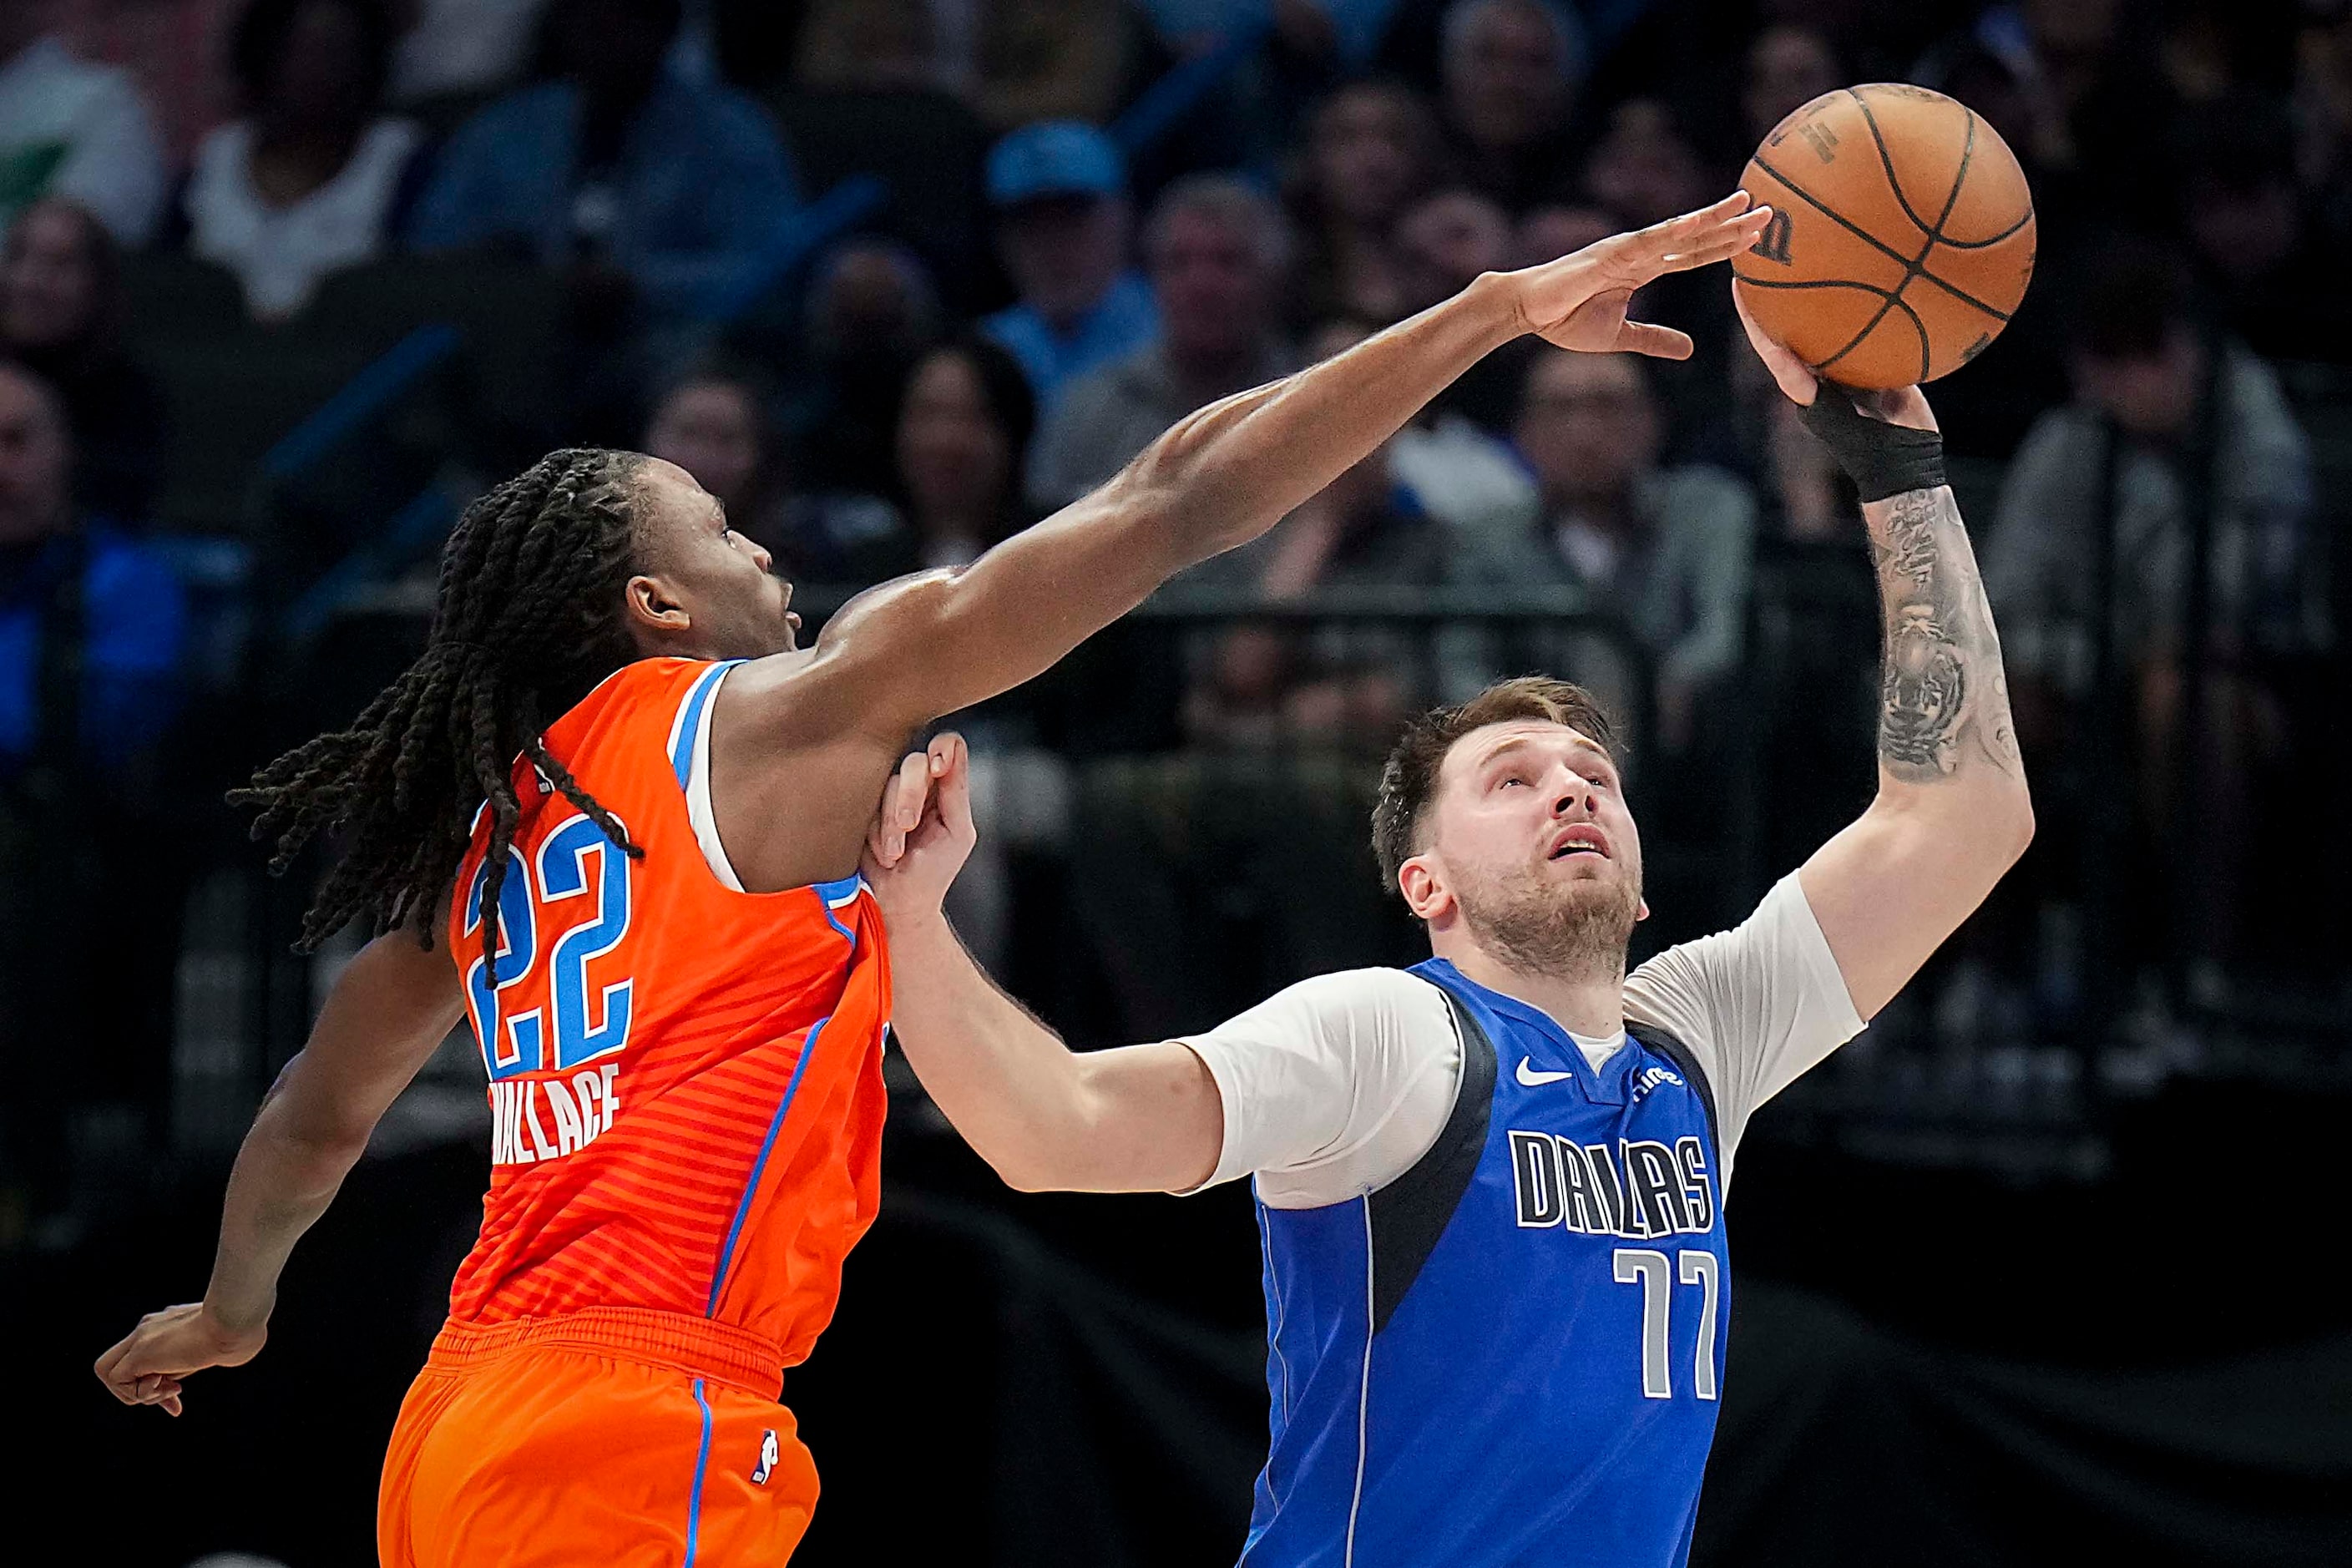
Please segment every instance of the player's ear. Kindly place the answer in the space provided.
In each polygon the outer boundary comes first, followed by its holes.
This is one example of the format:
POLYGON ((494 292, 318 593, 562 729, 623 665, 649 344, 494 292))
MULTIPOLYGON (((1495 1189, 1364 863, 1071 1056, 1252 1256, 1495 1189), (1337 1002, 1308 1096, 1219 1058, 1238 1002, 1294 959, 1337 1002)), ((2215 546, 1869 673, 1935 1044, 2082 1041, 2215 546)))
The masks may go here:
POLYGON ((1650 918, 1651 912, 1645 898, 1637 899, 1637 908, 1635 919, 1637 923, 1650 918))
POLYGON ((624 587, 625 616, 634 630, 658 637, 677 637, 692 629, 692 616, 672 585, 661 576, 642 574, 632 576, 624 587))
POLYGON ((1454 900, 1444 882, 1442 868, 1435 864, 1433 852, 1425 852, 1403 862, 1398 869, 1398 884, 1408 908, 1416 918, 1427 922, 1438 919, 1453 907, 1454 900))

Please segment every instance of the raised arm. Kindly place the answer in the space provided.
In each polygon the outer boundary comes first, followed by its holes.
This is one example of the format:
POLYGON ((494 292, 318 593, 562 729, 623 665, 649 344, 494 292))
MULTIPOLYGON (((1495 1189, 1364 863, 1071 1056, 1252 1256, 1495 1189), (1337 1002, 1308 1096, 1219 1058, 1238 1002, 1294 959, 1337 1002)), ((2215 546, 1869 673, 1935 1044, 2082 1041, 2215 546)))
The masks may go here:
MULTIPOLYGON (((1800 882, 1862 1018, 1874 1016, 1981 902, 2032 837, 2033 816, 2012 722, 1999 641, 1979 570, 1951 489, 1939 481, 1940 445, 1888 437, 1888 430, 1934 432, 1936 424, 1923 395, 1914 388, 1880 395, 1858 411, 1884 423, 1813 421, 1863 487, 1863 511, 1879 584, 1885 626, 1876 796, 1862 816, 1819 849, 1801 868, 1800 882), (1882 494, 1881 473, 1926 480, 1882 494), (1912 447, 1911 458, 1889 458, 1886 447, 1912 447)), ((1801 363, 1748 322, 1749 334, 1783 390, 1801 405, 1848 395, 1817 384, 1801 363)))
POLYGON ((1724 259, 1752 242, 1770 216, 1738 193, 1716 205, 1519 272, 1486 275, 1457 296, 1297 374, 1215 402, 1179 421, 1101 489, 997 546, 963 571, 919 574, 863 595, 833 618, 804 668, 746 669, 744 693, 772 689, 800 731, 831 718, 898 745, 911 729, 1033 679, 1185 567, 1254 539, 1376 447, 1434 395, 1493 349, 1529 331, 1568 348, 1687 357, 1691 343, 1680 331, 1625 320, 1632 291, 1660 276, 1724 259))
POLYGON ((961 944, 941 910, 941 900, 973 844, 966 754, 960 736, 939 736, 890 782, 864 868, 884 910, 893 955, 893 1031, 925 1088, 961 1136, 1013 1187, 1024 1190, 1178 1191, 1205 1183, 1218 1163, 1223 1135, 1223 1108, 1210 1070, 1189 1047, 1172 1041, 1078 1054, 989 980, 961 944))
POLYGON ((377 1121, 461 1016, 463 1005, 456 971, 446 952, 422 950, 412 934, 397 931, 372 941, 338 978, 307 1044, 270 1089, 239 1151, 229 1182, 215 1261, 204 1300, 152 1313, 95 1363, 98 1375, 125 1404, 159 1404, 174 1415, 181 1412, 182 1379, 203 1367, 241 1365, 262 1348, 280 1273, 296 1241, 322 1214, 364 1149, 377 1121))

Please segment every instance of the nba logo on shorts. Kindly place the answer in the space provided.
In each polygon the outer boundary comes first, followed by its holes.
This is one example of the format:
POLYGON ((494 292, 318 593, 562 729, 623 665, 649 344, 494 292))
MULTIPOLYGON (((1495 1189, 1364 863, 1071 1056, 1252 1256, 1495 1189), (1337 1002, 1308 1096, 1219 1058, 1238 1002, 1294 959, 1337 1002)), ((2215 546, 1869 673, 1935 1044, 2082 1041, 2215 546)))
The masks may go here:
POLYGON ((765 1484, 781 1455, 776 1435, 772 1429, 765 1429, 762 1435, 760 1460, 749 1478, 756 1484, 765 1484))

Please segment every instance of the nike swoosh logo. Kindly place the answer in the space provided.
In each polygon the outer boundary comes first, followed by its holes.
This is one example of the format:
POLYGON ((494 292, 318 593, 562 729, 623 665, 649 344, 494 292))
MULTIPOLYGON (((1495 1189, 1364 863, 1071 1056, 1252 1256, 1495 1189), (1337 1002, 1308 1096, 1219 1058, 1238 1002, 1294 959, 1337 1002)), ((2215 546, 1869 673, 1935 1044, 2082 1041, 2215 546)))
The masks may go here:
POLYGON ((1531 1068, 1531 1058, 1522 1058, 1516 1073, 1518 1083, 1526 1087, 1540 1087, 1572 1078, 1573 1070, 1539 1070, 1531 1068))

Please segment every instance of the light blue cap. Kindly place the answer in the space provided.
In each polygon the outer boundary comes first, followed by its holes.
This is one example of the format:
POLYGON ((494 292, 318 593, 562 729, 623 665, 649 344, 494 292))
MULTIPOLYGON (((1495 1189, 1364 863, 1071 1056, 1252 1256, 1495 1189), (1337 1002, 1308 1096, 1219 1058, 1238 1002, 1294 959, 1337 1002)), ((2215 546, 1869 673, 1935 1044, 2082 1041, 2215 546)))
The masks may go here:
POLYGON ((1076 195, 1104 196, 1121 195, 1125 187, 1124 162, 1116 145, 1099 130, 1076 121, 1034 122, 1007 133, 992 150, 986 165, 986 190, 991 204, 1001 207, 1046 196, 1076 195))

